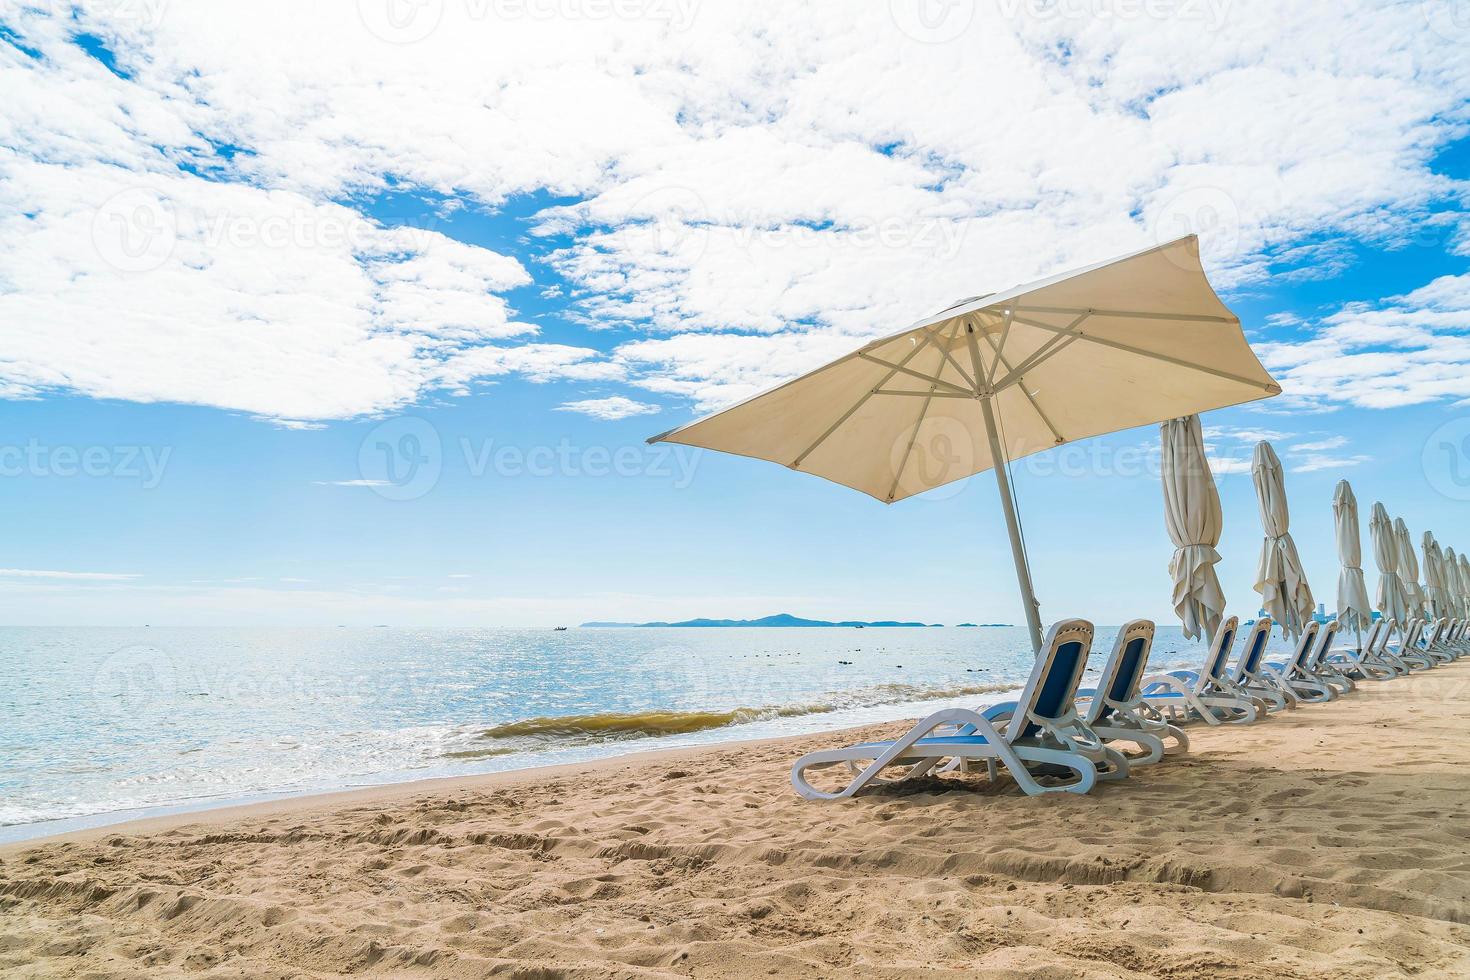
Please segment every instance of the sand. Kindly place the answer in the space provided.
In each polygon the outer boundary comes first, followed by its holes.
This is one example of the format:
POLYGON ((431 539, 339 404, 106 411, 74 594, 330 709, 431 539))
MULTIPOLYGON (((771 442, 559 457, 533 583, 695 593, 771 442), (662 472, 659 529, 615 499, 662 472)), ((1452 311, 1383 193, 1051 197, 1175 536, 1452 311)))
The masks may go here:
POLYGON ((1193 729, 1194 751, 1088 795, 1026 798, 1009 781, 993 787, 982 776, 952 777, 836 803, 803 802, 789 790, 787 769, 798 752, 839 742, 832 734, 619 759, 598 765, 425 783, 170 818, 0 850, 0 974, 10 978, 443 976, 610 977, 693 976, 1301 977, 1470 976, 1470 662, 1365 688, 1334 704, 1302 707, 1248 729, 1193 729))

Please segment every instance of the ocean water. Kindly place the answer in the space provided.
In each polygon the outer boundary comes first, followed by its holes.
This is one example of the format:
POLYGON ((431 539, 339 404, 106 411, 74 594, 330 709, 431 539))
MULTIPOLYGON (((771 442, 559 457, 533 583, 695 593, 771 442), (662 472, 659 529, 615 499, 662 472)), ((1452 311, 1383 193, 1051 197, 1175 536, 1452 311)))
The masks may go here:
MULTIPOLYGON (((157 813, 273 796, 586 760, 631 751, 823 730, 917 715, 950 704, 976 705, 1001 700, 1023 682, 1033 661, 1023 630, 1011 628, 491 629, 310 629, 0 628, 0 841, 157 813)), ((1196 665, 1203 649, 1169 626, 1160 630, 1151 666, 1196 665)), ((1114 632, 1103 628, 1095 639, 1094 667, 1108 654, 1114 632)))

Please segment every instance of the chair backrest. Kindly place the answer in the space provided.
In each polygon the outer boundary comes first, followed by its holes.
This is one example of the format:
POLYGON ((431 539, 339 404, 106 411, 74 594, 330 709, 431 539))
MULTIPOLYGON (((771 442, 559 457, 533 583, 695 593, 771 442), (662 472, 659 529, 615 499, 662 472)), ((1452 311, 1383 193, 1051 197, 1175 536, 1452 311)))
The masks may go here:
POLYGON ((1317 637, 1320 630, 1320 624, 1314 620, 1306 623, 1297 644, 1294 654, 1290 661, 1290 665, 1299 668, 1305 668, 1309 657, 1314 648, 1317 637))
POLYGON ((1340 623, 1336 620, 1331 620, 1321 628, 1315 650, 1308 662, 1307 669, 1314 672, 1322 663, 1330 651, 1340 629, 1340 623))
POLYGON ((1238 683, 1249 676, 1254 676, 1257 672, 1266 647, 1273 624, 1271 617, 1263 616, 1254 623, 1245 638, 1241 655, 1238 660, 1232 679, 1238 683))
POLYGON ((1389 617, 1384 617, 1378 621, 1379 630, 1369 640, 1369 649, 1376 653, 1384 653, 1391 638, 1398 625, 1396 619, 1389 617))
MULTIPOLYGON (((1409 619, 1400 624, 1395 622, 1399 637, 1399 643, 1398 654, 1404 654, 1410 653, 1417 635, 1417 625, 1419 621, 1415 619, 1409 619)), ((1382 646, 1386 651, 1392 640, 1392 634, 1395 630, 1389 629, 1389 636, 1382 646)))
POLYGON ((1091 723, 1101 721, 1113 713, 1114 709, 1109 702, 1124 703, 1131 701, 1136 697, 1155 635, 1156 628, 1152 620, 1140 619, 1125 624, 1119 631, 1111 654, 1103 669, 1096 688, 1097 693, 1089 709, 1087 720, 1091 723))
POLYGON ((1218 679, 1222 674, 1229 657, 1238 628, 1238 617, 1232 616, 1223 621, 1218 629, 1207 654, 1196 690, 1206 690, 1213 681, 1218 679))
POLYGON ((1410 621, 1408 627, 1402 634, 1400 648, 1402 652, 1409 652, 1419 648, 1419 642, 1427 624, 1423 619, 1417 618, 1410 621))
POLYGON ((1034 735, 1040 730, 1030 716, 1054 720, 1074 709, 1074 698, 1090 652, 1094 629, 1093 624, 1080 618, 1058 621, 1050 628, 1028 682, 1017 702, 1016 718, 1027 718, 1025 725, 1013 723, 1007 726, 1006 738, 1011 742, 1034 735))
POLYGON ((1440 618, 1434 621, 1433 631, 1430 635, 1427 646, 1432 647, 1436 646, 1443 641, 1447 623, 1446 619, 1440 618))

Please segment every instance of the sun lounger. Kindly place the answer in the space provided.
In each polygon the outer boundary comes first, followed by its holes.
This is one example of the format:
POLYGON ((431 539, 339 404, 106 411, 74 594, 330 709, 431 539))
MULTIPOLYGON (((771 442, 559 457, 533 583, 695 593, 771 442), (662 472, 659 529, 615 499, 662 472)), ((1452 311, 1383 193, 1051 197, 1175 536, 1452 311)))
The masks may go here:
POLYGON ((1200 719, 1213 726, 1225 723, 1249 724, 1264 713, 1262 701, 1237 688, 1223 672, 1238 628, 1238 618, 1230 617, 1221 624, 1207 651, 1202 667, 1198 672, 1181 670, 1148 676, 1143 679, 1141 696, 1145 702, 1159 711, 1173 723, 1179 724, 1200 719))
POLYGON ((994 777, 1002 765, 1026 793, 1065 792, 1086 793, 1099 778, 1126 776, 1128 764, 1121 753, 1107 747, 1099 736, 1084 725, 1075 708, 1074 697, 1090 651, 1094 628, 1086 620, 1074 619, 1052 625, 1021 697, 992 720, 985 713, 963 708, 947 708, 930 714, 899 739, 811 752, 796 761, 790 775, 796 793, 810 800, 848 798, 870 785, 899 782, 932 772, 937 767, 965 766, 983 760, 994 777), (841 765, 854 774, 846 786, 830 793, 810 785, 809 773, 841 765), (1076 777, 1060 784, 1043 783, 1037 774, 1049 770, 1069 771, 1076 777), (884 778, 881 774, 890 767, 905 767, 896 778, 884 778))
POLYGON ((1378 652, 1380 640, 1392 626, 1393 621, 1381 619, 1374 622, 1360 647, 1347 645, 1334 649, 1326 658, 1327 663, 1356 680, 1387 680, 1407 673, 1407 667, 1400 668, 1381 658, 1378 652))
POLYGON ((1307 675, 1314 680, 1324 683, 1338 696, 1348 693, 1356 689, 1356 682, 1327 659, 1332 649, 1341 626, 1338 621, 1333 620, 1324 625, 1319 634, 1318 640, 1306 668, 1307 675))
POLYGON ((1142 619, 1131 621, 1120 629, 1112 653, 1103 667, 1095 688, 1079 690, 1076 697, 1088 700, 1079 704, 1084 723, 1107 741, 1132 741, 1145 750, 1144 756, 1128 756, 1131 765, 1151 764, 1163 758, 1166 753, 1188 752, 1189 739, 1181 729, 1169 723, 1160 711, 1147 703, 1139 694, 1140 687, 1154 639, 1156 627, 1152 621, 1142 619))
POLYGON ((1388 652, 1404 664, 1409 671, 1421 671, 1433 668, 1437 663, 1420 645, 1420 640, 1425 628, 1425 620, 1416 618, 1409 621, 1400 631, 1401 638, 1398 644, 1386 644, 1388 652))
MULTIPOLYGON (((1263 617, 1254 624, 1246 636, 1242 652, 1230 677, 1235 685, 1263 701, 1269 712, 1296 706, 1298 699, 1294 689, 1275 672, 1265 669, 1264 656, 1273 622, 1269 617, 1263 617)), ((1299 644, 1296 656, 1301 657, 1311 646, 1299 644)), ((1311 636, 1315 638, 1315 623, 1311 623, 1311 636)))
POLYGON ((1281 689, 1289 692, 1296 702, 1316 703, 1333 700, 1338 694, 1326 681, 1311 674, 1308 668, 1321 646, 1319 639, 1322 628, 1316 621, 1307 623, 1297 643, 1292 657, 1285 661, 1267 663, 1260 668, 1281 689))
POLYGON ((1423 643, 1423 651, 1439 665, 1450 663, 1457 659, 1458 651, 1448 642, 1449 638, 1450 621, 1441 617, 1425 628, 1423 643))

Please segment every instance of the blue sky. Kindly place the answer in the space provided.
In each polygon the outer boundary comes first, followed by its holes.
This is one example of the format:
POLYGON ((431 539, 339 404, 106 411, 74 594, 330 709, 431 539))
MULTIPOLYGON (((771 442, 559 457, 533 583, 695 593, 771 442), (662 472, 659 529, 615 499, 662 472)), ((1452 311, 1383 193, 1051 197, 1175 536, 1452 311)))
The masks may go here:
MULTIPOLYGON (((1212 279, 1285 391, 1279 399, 1206 417, 1226 518, 1220 575, 1234 610, 1252 614, 1260 529, 1246 460, 1263 434, 1285 460, 1295 536, 1319 600, 1336 597, 1331 497, 1338 478, 1444 544, 1470 546, 1465 495, 1431 441, 1470 434, 1468 39, 1410 5, 1366 5, 1327 31, 1307 7, 1220 7, 1203 40, 1189 4, 1135 32, 1115 17, 1021 14, 959 5, 919 22, 901 1, 840 22, 787 5, 732 11, 648 0, 609 24, 567 12, 527 20, 434 1, 388 23, 367 0, 350 16, 268 5, 236 13, 184 3, 109 9, 10 9, 0 19, 0 82, 15 98, 0 131, 0 406, 10 434, 0 446, 0 505, 11 518, 0 580, 0 615, 10 622, 520 625, 788 611, 810 616, 1020 621, 992 477, 894 506, 764 463, 643 443, 646 437, 737 400, 965 297, 1195 231, 1212 279)), ((1153 428, 1073 445, 1015 466, 1043 617, 1172 618, 1153 428)))

